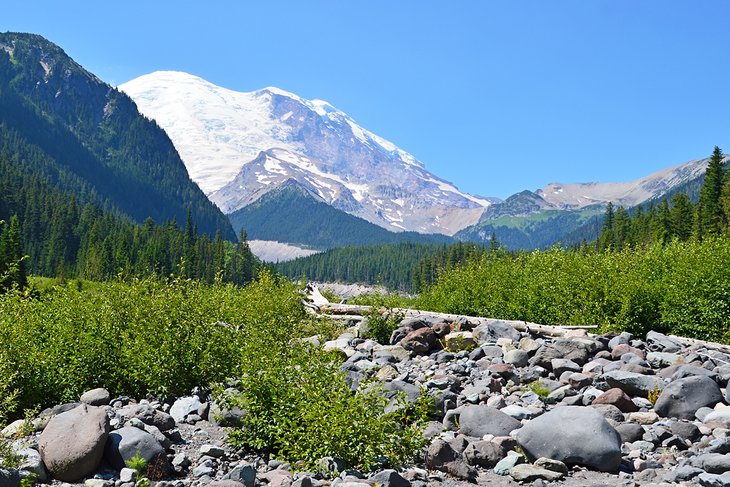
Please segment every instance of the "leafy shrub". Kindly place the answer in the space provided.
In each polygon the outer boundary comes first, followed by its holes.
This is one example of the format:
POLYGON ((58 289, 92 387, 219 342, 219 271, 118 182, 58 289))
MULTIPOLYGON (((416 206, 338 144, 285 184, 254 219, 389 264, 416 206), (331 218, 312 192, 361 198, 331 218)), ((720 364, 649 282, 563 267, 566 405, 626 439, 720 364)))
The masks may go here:
MULTIPOLYGON (((245 394, 238 399, 247 412, 245 428, 232 435, 232 441, 253 448, 270 451, 293 461, 302 460, 312 467, 321 456, 340 456, 354 466, 371 467, 382 455, 395 465, 415 456, 421 445, 425 407, 385 414, 386 400, 375 391, 353 394, 339 371, 340 357, 317 350, 298 339, 316 333, 333 334, 335 326, 308 318, 301 304, 301 295, 295 285, 265 273, 243 288, 221 284, 210 285, 183 279, 170 280, 147 279, 91 285, 54 287, 35 298, 19 293, 0 295, 0 400, 13 399, 11 392, 18 390, 17 400, 7 401, 8 414, 36 405, 46 406, 76 399, 87 389, 102 386, 117 394, 141 397, 149 392, 162 395, 185 394, 194 386, 207 385, 238 376, 245 394)), ((147 477, 153 480, 154 464, 147 465, 147 477)))
POLYGON ((341 360, 337 354, 323 352, 297 340, 302 331, 299 322, 283 318, 273 326, 262 323, 248 327, 239 354, 241 360, 237 375, 240 379, 240 393, 228 401, 246 411, 242 428, 232 432, 229 441, 236 447, 246 447, 270 452, 281 458, 303 462, 307 468, 315 468, 318 460, 326 456, 342 458, 351 466, 367 469, 373 467, 382 456, 393 465, 399 465, 413 458, 422 446, 422 427, 430 410, 422 405, 407 414, 402 409, 389 413, 384 412, 388 402, 375 387, 355 393, 351 391, 340 370, 341 360))
POLYGON ((136 471, 140 477, 144 474, 147 468, 147 461, 141 454, 138 450, 130 459, 125 462, 126 466, 136 471))
POLYGON ((414 305, 419 308, 450 313, 529 321, 554 325, 598 325, 604 330, 626 330, 641 336, 650 330, 724 342, 730 341, 730 249, 730 238, 718 238, 701 241, 672 242, 643 249, 627 249, 607 252, 575 251, 556 248, 545 251, 490 255, 464 267, 447 271, 441 275, 437 284, 423 292, 414 305))
POLYGON ((80 292, 73 286, 56 287, 36 299, 17 293, 0 295, 0 374, 4 375, 3 360, 11 374, 0 378, 9 391, 18 390, 15 411, 39 405, 45 406, 77 399, 86 389, 102 386, 115 393, 139 397, 151 392, 162 395, 187 393, 193 387, 223 380, 232 375, 239 361, 239 350, 244 339, 243 330, 252 323, 276 323, 283 315, 296 320, 304 317, 296 287, 264 273, 260 279, 242 288, 231 285, 209 285, 194 281, 146 279, 87 286, 80 292))
POLYGON ((367 321, 367 329, 366 338, 370 338, 381 344, 389 345, 391 335, 400 324, 403 318, 403 314, 387 311, 383 314, 377 309, 365 314, 367 321))

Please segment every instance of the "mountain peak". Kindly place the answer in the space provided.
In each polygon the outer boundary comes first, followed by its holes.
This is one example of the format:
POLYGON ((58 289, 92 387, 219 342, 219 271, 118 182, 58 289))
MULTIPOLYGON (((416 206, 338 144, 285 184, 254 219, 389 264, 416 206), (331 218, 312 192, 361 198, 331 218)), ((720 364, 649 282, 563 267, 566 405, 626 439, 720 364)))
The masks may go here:
POLYGON ((192 178, 221 209, 230 213, 248 204, 291 178, 335 207, 392 230, 412 230, 427 233, 452 233, 476 221, 489 201, 462 193, 453 185, 428 172, 420 161, 391 142, 363 128, 344 112, 320 99, 308 100, 290 92, 271 86, 253 92, 239 92, 223 88, 186 73, 161 71, 140 77, 118 86, 136 102, 141 112, 157 121, 168 133, 185 163, 192 178))

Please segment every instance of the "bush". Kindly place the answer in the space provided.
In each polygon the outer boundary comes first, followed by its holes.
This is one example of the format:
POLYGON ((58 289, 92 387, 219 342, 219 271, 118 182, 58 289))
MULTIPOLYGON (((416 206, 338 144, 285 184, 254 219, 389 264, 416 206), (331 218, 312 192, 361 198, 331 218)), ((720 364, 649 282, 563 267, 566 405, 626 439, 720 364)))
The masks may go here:
POLYGON ((54 287, 35 298, 19 293, 0 295, 0 401, 0 414, 12 415, 36 405, 47 406, 77 399, 85 390, 103 386, 115 394, 142 397, 148 393, 163 395, 187 394, 194 386, 205 386, 237 376, 245 393, 237 399, 248 413, 244 428, 231 435, 233 442, 313 466, 323 456, 339 456, 354 466, 366 468, 375 464, 381 456, 396 465, 416 455, 422 444, 421 427, 425 417, 425 407, 414 408, 409 415, 403 412, 385 413, 386 402, 377 390, 352 394, 339 370, 341 360, 337 355, 324 353, 299 340, 314 333, 334 334, 335 326, 306 317, 297 287, 263 272, 256 281, 242 288, 221 284, 210 285, 184 279, 172 280, 145 279, 86 286, 54 287))
POLYGON ((365 469, 373 468, 382 458, 392 465, 399 465, 413 458, 423 445, 422 428, 430 409, 423 403, 406 415, 404 408, 388 414, 384 411, 388 403, 376 386, 353 394, 340 371, 341 359, 336 353, 326 353, 296 339, 303 334, 297 321, 280 321, 274 328, 260 324, 248 327, 239 353, 241 360, 237 375, 240 379, 240 393, 227 401, 246 411, 243 427, 231 433, 229 440, 234 446, 266 451, 286 460, 303 462, 304 468, 315 469, 319 460, 326 456, 341 458, 350 466, 365 469))
POLYGON ((275 323, 283 315, 296 320, 304 317, 296 288, 286 281, 278 282, 271 276, 263 275, 259 280, 243 288, 230 285, 209 285, 187 280, 166 281, 149 279, 102 284, 89 291, 79 291, 73 286, 57 287, 36 299, 17 293, 0 295, 0 362, 6 360, 14 374, 2 383, 19 392, 16 411, 39 405, 45 406, 77 399, 87 389, 104 386, 113 393, 141 397, 148 393, 163 395, 184 394, 194 387, 224 380, 236 369, 243 335, 241 331, 252 323, 275 323))
POLYGON ((641 336, 650 330, 680 334, 686 336, 725 342, 730 341, 730 249, 730 239, 719 238, 702 241, 672 242, 665 245, 656 244, 645 249, 627 249, 612 252, 572 251, 555 248, 545 251, 524 252, 513 255, 490 255, 465 267, 445 272, 436 284, 424 292, 415 303, 418 308, 451 313, 528 321, 553 325, 599 325, 602 330, 626 330, 641 336))
POLYGON ((390 344, 390 338, 392 334, 399 325, 403 318, 402 314, 390 311, 381 312, 377 310, 373 310, 365 315, 367 322, 367 332, 364 338, 369 338, 374 340, 381 344, 387 345, 390 344))

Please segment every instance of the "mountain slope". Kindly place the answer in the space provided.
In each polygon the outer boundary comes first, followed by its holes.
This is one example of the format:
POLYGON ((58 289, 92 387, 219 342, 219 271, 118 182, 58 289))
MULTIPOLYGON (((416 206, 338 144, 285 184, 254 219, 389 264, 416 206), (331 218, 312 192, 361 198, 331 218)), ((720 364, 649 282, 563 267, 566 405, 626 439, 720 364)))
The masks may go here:
POLYGON ((224 89, 192 75, 176 72, 156 72, 122 84, 119 88, 131 96, 144 114, 156 120, 169 134, 185 162, 192 177, 224 212, 232 213, 291 179, 308 188, 330 205, 388 229, 451 234, 475 222, 490 201, 460 192, 455 186, 433 175, 413 156, 356 124, 352 118, 322 100, 308 100, 272 87, 247 93, 224 89))
POLYGON ((123 213, 140 222, 149 216, 160 223, 173 218, 184 223, 188 208, 199 230, 211 234, 220 231, 224 238, 235 239, 235 235, 225 216, 213 205, 190 179, 182 162, 167 135, 154 123, 141 115, 129 97, 104 83, 68 57, 61 48, 38 35, 0 32, 0 137, 10 145, 22 145, 44 153, 44 167, 27 167, 28 171, 40 171, 63 191, 81 191, 80 196, 86 201, 95 202, 123 213))
POLYGON ((656 200, 679 191, 697 191, 709 159, 691 161, 659 171, 633 181, 614 183, 585 183, 569 184, 551 183, 535 192, 525 191, 516 194, 502 202, 491 205, 481 216, 479 222, 458 232, 455 237, 461 240, 486 243, 494 232, 499 241, 511 249, 522 249, 545 248, 558 243, 568 245, 596 239, 600 230, 600 223, 605 206, 610 202, 628 209, 652 200, 656 200))
POLYGON ((268 193, 249 205, 229 215, 232 224, 236 230, 245 229, 250 239, 285 242, 320 250, 347 245, 364 245, 407 242, 434 243, 449 243, 454 241, 445 235, 428 235, 411 232, 391 232, 381 227, 332 207, 294 180, 289 180, 276 189, 268 193))

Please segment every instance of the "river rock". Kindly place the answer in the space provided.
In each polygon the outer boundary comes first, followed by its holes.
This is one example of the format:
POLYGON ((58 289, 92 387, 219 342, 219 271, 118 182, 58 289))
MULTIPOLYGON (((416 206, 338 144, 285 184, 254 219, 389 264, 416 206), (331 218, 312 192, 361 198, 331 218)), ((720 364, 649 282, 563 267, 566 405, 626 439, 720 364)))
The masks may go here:
POLYGON ((109 391, 103 388, 98 388, 87 391, 80 398, 80 402, 88 404, 94 406, 99 406, 108 405, 110 401, 111 397, 109 391))
POLYGON ((619 388, 611 388, 600 395, 593 400, 592 404, 596 405, 601 404, 608 404, 616 406, 621 412, 628 413, 638 411, 638 407, 633 403, 631 399, 624 391, 619 388))
POLYGON ((93 472, 101 462, 110 427, 109 419, 104 409, 84 404, 69 411, 56 415, 49 421, 39 439, 39 450, 42 460, 49 472, 54 478, 67 482, 75 482, 93 472))
POLYGON ((530 421, 516 433, 516 440, 531 459, 545 457, 561 461, 567 465, 582 465, 606 472, 616 472, 621 461, 621 440, 617 431, 611 427, 601 414, 593 408, 576 406, 563 406, 554 409, 530 421))
POLYGON ((124 427, 110 433, 104 452, 104 457, 111 466, 118 470, 125 467, 127 461, 134 457, 137 453, 148 462, 159 455, 164 455, 164 449, 156 439, 150 434, 138 428, 132 427, 124 427))
POLYGON ((606 372, 600 376, 612 388, 619 388, 629 395, 637 395, 643 397, 647 397, 648 393, 653 390, 663 390, 665 383, 663 380, 657 377, 634 372, 630 372, 622 370, 614 370, 606 372))
POLYGON ((183 422, 189 413, 197 413, 198 409, 201 405, 201 403, 198 396, 189 396, 177 399, 172 406, 169 413, 176 422, 183 422))
POLYGON ((459 426, 462 433, 466 435, 480 438, 489 434, 496 436, 508 436, 510 432, 523 426, 519 421, 496 409, 485 405, 477 405, 475 406, 465 406, 462 410, 459 417, 459 426))
POLYGON ((719 385, 709 377, 703 376, 692 376, 671 382, 664 389, 655 404, 654 409, 661 417, 674 417, 682 419, 693 419, 697 410, 701 407, 712 407, 723 399, 719 385))

